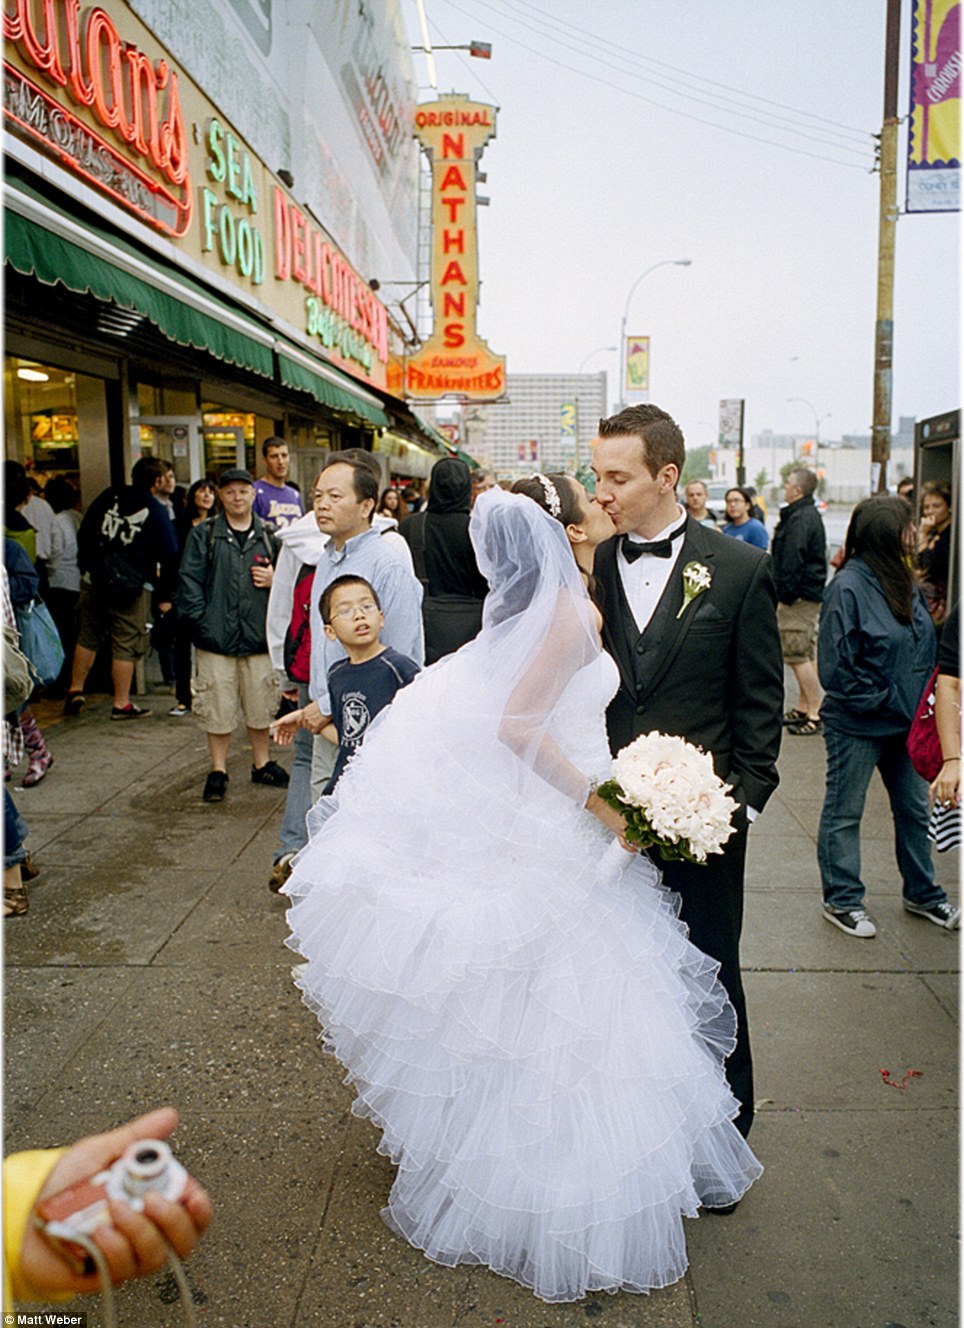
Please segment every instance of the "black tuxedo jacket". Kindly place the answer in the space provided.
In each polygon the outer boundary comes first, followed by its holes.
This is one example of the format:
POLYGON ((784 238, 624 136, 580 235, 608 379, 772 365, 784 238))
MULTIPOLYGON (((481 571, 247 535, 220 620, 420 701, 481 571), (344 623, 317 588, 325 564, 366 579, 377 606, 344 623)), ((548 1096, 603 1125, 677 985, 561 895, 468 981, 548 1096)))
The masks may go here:
POLYGON ((594 569, 603 602, 604 643, 619 665, 621 683, 606 715, 610 744, 614 754, 639 734, 655 730, 683 737, 713 754, 715 772, 733 786, 735 798, 760 811, 778 784, 776 765, 782 731, 783 663, 776 617, 776 600, 770 555, 743 542, 708 529, 688 517, 683 538, 683 548, 649 626, 639 634, 628 605, 617 566, 618 536, 604 543, 597 550, 594 569), (677 618, 683 603, 683 569, 691 562, 701 563, 712 575, 711 587, 697 596, 677 618))

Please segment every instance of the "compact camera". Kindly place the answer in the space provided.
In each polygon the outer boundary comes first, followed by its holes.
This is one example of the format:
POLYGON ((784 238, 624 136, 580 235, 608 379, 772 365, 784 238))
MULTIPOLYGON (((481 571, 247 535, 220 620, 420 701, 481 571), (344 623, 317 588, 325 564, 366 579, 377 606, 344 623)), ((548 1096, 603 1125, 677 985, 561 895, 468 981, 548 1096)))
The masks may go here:
POLYGON ((58 1246, 81 1271, 87 1270, 86 1250, 71 1239, 79 1235, 87 1236, 99 1226, 111 1222, 108 1204, 111 1199, 125 1202, 135 1211, 143 1211, 145 1195, 154 1191, 169 1201, 177 1201, 183 1193, 188 1180, 188 1173, 176 1159, 167 1143, 157 1140, 143 1140, 133 1144, 107 1170, 72 1185, 42 1201, 38 1206, 35 1222, 45 1235, 56 1239, 58 1246))

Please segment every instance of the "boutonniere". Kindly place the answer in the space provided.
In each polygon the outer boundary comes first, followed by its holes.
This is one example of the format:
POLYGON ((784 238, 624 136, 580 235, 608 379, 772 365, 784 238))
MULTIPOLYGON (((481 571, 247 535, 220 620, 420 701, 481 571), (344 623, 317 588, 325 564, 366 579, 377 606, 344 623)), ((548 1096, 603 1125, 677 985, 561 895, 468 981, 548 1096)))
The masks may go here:
POLYGON ((712 575, 708 567, 696 561, 691 561, 683 569, 683 579, 684 597, 682 606, 676 616, 677 620, 681 617, 691 602, 711 586, 712 575))

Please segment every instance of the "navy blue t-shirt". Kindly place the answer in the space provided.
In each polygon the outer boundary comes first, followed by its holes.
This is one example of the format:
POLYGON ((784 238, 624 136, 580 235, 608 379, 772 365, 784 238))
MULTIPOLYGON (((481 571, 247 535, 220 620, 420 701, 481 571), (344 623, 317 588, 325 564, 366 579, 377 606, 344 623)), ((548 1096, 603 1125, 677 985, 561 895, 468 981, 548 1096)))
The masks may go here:
POLYGON ((380 654, 362 664, 353 664, 347 659, 338 660, 329 670, 328 683, 332 719, 339 735, 339 749, 332 775, 324 789, 325 796, 333 791, 349 760, 361 744, 365 734, 374 717, 392 701, 397 692, 417 675, 419 668, 413 660, 387 646, 380 654))

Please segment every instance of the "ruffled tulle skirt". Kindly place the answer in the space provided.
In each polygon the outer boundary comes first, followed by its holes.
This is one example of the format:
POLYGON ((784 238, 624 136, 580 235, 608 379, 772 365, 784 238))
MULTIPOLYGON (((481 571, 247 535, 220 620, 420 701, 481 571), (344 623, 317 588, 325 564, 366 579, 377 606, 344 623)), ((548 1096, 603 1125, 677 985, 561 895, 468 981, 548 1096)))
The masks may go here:
POLYGON ((731 1121, 738 1110, 721 1068, 734 1043, 735 1020, 712 961, 689 943, 676 901, 646 857, 626 854, 592 817, 548 793, 542 806, 512 804, 492 783, 460 788, 460 806, 433 819, 411 820, 417 789, 386 804, 374 750, 363 779, 349 768, 342 799, 323 799, 311 843, 297 858, 285 892, 291 896, 289 945, 307 961, 298 980, 305 1002, 321 1020, 325 1045, 347 1069, 357 1115, 370 1118, 384 1134, 380 1148, 399 1168, 384 1214, 387 1223, 439 1264, 480 1263, 523 1284, 547 1301, 573 1301, 591 1290, 643 1292, 676 1282, 687 1266, 682 1217, 736 1201, 763 1170, 731 1121))

